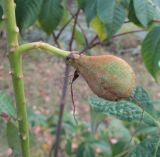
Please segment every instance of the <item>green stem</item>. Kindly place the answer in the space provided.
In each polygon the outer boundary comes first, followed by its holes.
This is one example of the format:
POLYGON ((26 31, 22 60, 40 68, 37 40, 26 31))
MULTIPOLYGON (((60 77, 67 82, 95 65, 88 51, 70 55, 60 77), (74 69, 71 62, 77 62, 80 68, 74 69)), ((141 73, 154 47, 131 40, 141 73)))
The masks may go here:
POLYGON ((22 152, 22 156, 25 157, 30 157, 29 137, 28 125, 26 107, 25 101, 24 86, 23 77, 22 66, 22 62, 21 55, 15 50, 19 47, 18 40, 18 32, 19 32, 18 28, 16 24, 15 13, 15 5, 14 0, 4 0, 5 12, 4 19, 6 23, 7 35, 8 44, 8 48, 9 54, 8 53, 11 68, 11 72, 14 90, 16 102, 17 112, 18 121, 19 125, 19 134, 21 142, 22 152))
POLYGON ((48 50, 46 51, 52 54, 54 54, 61 57, 67 57, 71 52, 63 50, 60 49, 50 45, 46 43, 40 42, 31 42, 33 43, 29 43, 23 44, 17 48, 17 52, 20 54, 22 54, 30 50, 34 49, 38 49, 38 48, 46 50, 48 50))

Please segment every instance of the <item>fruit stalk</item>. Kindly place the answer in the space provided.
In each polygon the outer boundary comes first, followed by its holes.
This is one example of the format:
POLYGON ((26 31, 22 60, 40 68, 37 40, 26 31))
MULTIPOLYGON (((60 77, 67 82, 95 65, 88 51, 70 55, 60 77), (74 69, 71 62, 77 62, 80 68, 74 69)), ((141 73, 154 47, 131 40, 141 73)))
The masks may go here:
POLYGON ((70 51, 66 51, 55 47, 49 44, 39 41, 40 42, 35 42, 23 44, 21 45, 17 48, 17 52, 21 55, 26 52, 33 49, 40 49, 47 50, 43 52, 49 53, 60 57, 61 57, 65 58, 71 54, 71 53, 70 51))

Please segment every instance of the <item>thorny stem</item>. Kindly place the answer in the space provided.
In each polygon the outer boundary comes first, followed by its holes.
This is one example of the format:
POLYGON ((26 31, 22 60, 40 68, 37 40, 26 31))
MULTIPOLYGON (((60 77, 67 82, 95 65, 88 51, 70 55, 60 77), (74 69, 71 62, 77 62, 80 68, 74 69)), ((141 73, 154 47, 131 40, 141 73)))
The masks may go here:
POLYGON ((19 134, 21 142, 22 154, 23 157, 30 157, 29 134, 27 115, 26 108, 26 103, 24 91, 24 85, 22 69, 22 58, 21 56, 16 50, 19 45, 18 40, 18 36, 19 32, 18 28, 16 24, 15 13, 15 4, 14 0, 4 0, 4 4, 5 10, 4 19, 6 23, 6 27, 8 44, 8 53, 11 68, 11 72, 14 90, 16 102, 17 109, 17 113, 19 126, 19 134))

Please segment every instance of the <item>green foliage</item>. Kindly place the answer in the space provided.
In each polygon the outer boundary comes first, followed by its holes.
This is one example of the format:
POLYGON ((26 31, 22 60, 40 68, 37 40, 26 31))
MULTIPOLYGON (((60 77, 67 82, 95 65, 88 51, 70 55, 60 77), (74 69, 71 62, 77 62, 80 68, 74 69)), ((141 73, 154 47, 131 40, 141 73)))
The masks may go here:
POLYGON ((145 88, 140 87, 136 87, 136 88, 133 92, 132 97, 129 97, 128 100, 134 103, 139 105, 140 106, 147 112, 152 115, 155 116, 155 111, 151 100, 146 90, 143 89, 145 88))
POLYGON ((131 0, 129 4, 129 8, 128 19, 138 26, 143 27, 142 25, 138 19, 136 15, 134 7, 133 0, 131 0))
POLYGON ((91 24, 91 25, 94 29, 98 36, 101 41, 105 40, 107 36, 106 34, 106 30, 105 26, 99 18, 97 15, 96 17, 92 19, 91 24))
POLYGON ((83 35, 81 31, 79 29, 75 28, 74 38, 76 43, 77 47, 79 47, 85 44, 85 40, 83 35))
POLYGON ((129 7, 130 1, 132 0, 120 0, 120 4, 124 7, 128 9, 129 7))
POLYGON ((115 120, 111 121, 111 122, 108 127, 109 131, 109 137, 112 139, 118 140, 117 141, 116 143, 112 145, 112 156, 116 156, 116 155, 121 153, 123 149, 124 151, 127 143, 128 144, 130 141, 132 137, 131 133, 129 131, 126 127, 124 127, 123 123, 119 120, 115 120))
POLYGON ((87 1, 85 0, 77 0, 78 4, 79 7, 84 10, 84 8, 86 4, 87 1))
POLYGON ((0 92, 0 114, 3 114, 1 115, 6 114, 7 114, 7 116, 11 117, 16 118, 16 111, 13 105, 13 103, 11 97, 9 96, 5 93, 1 91, 0 92))
POLYGON ((40 12, 42 5, 43 0, 15 0, 16 4, 16 16, 17 24, 21 32, 22 31, 23 31, 33 24, 36 20, 40 12))
POLYGON ((95 140, 93 144, 94 144, 94 148, 97 149, 98 149, 102 152, 98 154, 100 155, 98 156, 105 157, 112 157, 112 153, 113 153, 111 146, 109 143, 110 142, 108 142, 104 139, 105 140, 100 139, 99 140, 95 140))
POLYGON ((61 5, 61 1, 57 0, 50 0, 46 1, 42 0, 36 1, 38 0, 25 0, 27 1, 20 0, 16 0, 16 16, 17 24, 21 32, 23 31, 33 24, 38 18, 39 20, 43 30, 49 34, 53 32, 53 31, 57 26, 60 22, 63 15, 63 8, 61 5))
POLYGON ((155 8, 153 7, 149 1, 143 0, 134 0, 133 2, 136 16, 140 22, 144 27, 147 27, 150 22, 154 19, 155 15, 156 11, 155 13, 155 8))
POLYGON ((159 7, 158 7, 150 0, 132 0, 130 4, 130 8, 129 11, 130 11, 129 15, 129 19, 135 23, 136 24, 146 28, 151 24, 152 21, 160 17, 159 15, 160 13, 159 7))
POLYGON ((115 5, 113 14, 112 21, 110 23, 106 23, 106 27, 107 37, 110 38, 119 30, 124 22, 125 18, 125 12, 124 8, 120 5, 115 5))
POLYGON ((68 139, 66 145, 65 150, 68 156, 71 156, 72 154, 72 140, 70 139, 68 139))
POLYGON ((77 150, 76 157, 95 157, 95 153, 93 148, 92 147, 92 146, 87 143, 81 143, 78 148, 77 150))
POLYGON ((83 6, 86 17, 88 23, 92 22, 91 21, 97 14, 96 9, 97 11, 97 0, 88 0, 84 3, 82 4, 86 6, 83 6))
MULTIPOLYGON (((98 114, 101 115, 101 114, 109 116, 109 115, 117 117, 117 118, 122 120, 126 120, 130 122, 143 120, 143 126, 141 122, 141 126, 137 131, 137 135, 140 134, 149 134, 152 136, 149 138, 144 140, 140 143, 134 147, 129 149, 129 153, 127 157, 141 157, 143 156, 148 157, 152 157, 154 154, 154 157, 158 157, 160 154, 160 137, 159 135, 155 136, 157 132, 157 127, 154 126, 156 126, 160 127, 160 124, 156 117, 157 117, 156 112, 153 107, 152 101, 149 97, 148 93, 141 87, 137 87, 134 91, 132 97, 129 97, 128 100, 124 101, 125 100, 115 102, 106 100, 96 97, 90 97, 89 100, 90 105, 92 110, 98 114), (142 118, 142 109, 144 110, 143 113, 143 119, 142 118)), ((108 127, 109 131, 109 137, 113 137, 112 138, 117 140, 118 142, 112 146, 112 155, 115 156, 119 154, 124 150, 125 150, 126 144, 127 142, 128 144, 131 138, 132 138, 130 133, 127 128, 124 128, 123 124, 119 121, 115 120, 113 121, 112 121, 108 127)), ((103 118, 99 118, 99 120, 105 119, 103 118)))
POLYGON ((42 7, 39 17, 39 20, 43 30, 49 34, 51 34, 53 31, 57 26, 61 20, 61 19, 63 16, 63 8, 61 4, 61 1, 63 0, 47 0, 49 1, 44 1, 42 7))
POLYGON ((13 153, 13 157, 19 156, 21 155, 21 151, 20 140, 18 133, 18 128, 16 123, 8 122, 7 125, 7 131, 6 129, 8 144, 11 149, 12 147, 13 153))
POLYGON ((47 117, 43 115, 39 114, 36 114, 30 106, 28 109, 28 113, 27 111, 28 115, 28 119, 31 125, 31 126, 35 126, 40 125, 45 126, 47 121, 47 117))
POLYGON ((100 18, 102 22, 106 24, 111 23, 112 23, 113 19, 114 11, 116 3, 115 0, 101 0, 97 1, 97 14, 100 18))
POLYGON ((154 27, 149 34, 148 34, 143 42, 142 47, 142 54, 143 60, 148 70, 157 81, 158 81, 160 72, 160 54, 159 50, 160 46, 160 27, 158 26, 156 27, 154 27))
MULTIPOLYGON (((155 126, 156 125, 160 126, 159 125, 159 123, 156 119, 153 113, 153 111, 148 110, 147 106, 152 106, 152 104, 150 104, 150 100, 148 100, 149 98, 145 91, 139 88, 136 89, 137 93, 136 91, 135 98, 134 95, 132 96, 134 99, 130 101, 125 100, 117 101, 118 102, 106 100, 93 96, 89 98, 89 103, 94 111, 107 115, 112 115, 122 120, 130 121, 141 121, 143 118, 143 122, 147 124, 155 126), (141 101, 139 102, 138 98, 141 98, 141 101), (143 106, 143 102, 145 102, 144 104, 144 108, 143 106), (143 116, 142 114, 143 112, 143 116), (149 103, 146 103, 147 102, 149 103)), ((150 108, 154 109, 151 107, 150 107, 150 108)))
POLYGON ((91 25, 96 31, 96 32, 101 40, 108 39, 110 38, 119 30, 123 23, 125 19, 125 10, 121 4, 122 3, 118 3, 114 0, 113 1, 107 0, 98 0, 100 1, 94 0, 94 2, 90 0, 89 0, 82 4, 86 6, 84 6, 84 10, 86 17, 88 23, 91 23, 91 25))
MULTIPOLYGON (((142 110, 139 106, 135 106, 137 105, 128 101, 124 101, 114 102, 106 100, 96 97, 90 97, 89 102, 92 108, 97 112, 101 113, 101 114, 117 116, 116 117, 122 120, 131 121, 137 121, 137 122, 141 120, 142 118, 142 110)), ((152 125, 155 125, 155 120, 154 120, 148 116, 146 112, 144 112, 144 116, 143 121, 152 125)))
POLYGON ((144 140, 134 148, 133 149, 127 156, 128 157, 159 157, 160 155, 160 137, 159 135, 155 135, 149 138, 144 140))

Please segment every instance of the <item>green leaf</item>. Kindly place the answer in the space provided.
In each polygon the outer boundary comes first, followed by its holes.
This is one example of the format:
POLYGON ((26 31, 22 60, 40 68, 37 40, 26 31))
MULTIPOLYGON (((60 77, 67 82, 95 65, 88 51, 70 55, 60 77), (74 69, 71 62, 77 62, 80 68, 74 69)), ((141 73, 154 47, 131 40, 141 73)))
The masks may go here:
POLYGON ((156 126, 156 125, 160 126, 159 122, 150 114, 145 111, 143 111, 141 107, 131 102, 123 100, 115 102, 115 101, 104 100, 104 99, 92 96, 93 97, 89 97, 89 103, 93 110, 95 110, 95 111, 105 115, 111 115, 116 117, 122 120, 131 121, 135 121, 140 122, 138 121, 144 120, 142 121, 147 124, 149 125, 156 126), (142 118, 142 112, 143 114, 143 119, 142 118))
POLYGON ((21 32, 22 31, 23 31, 33 24, 36 20, 38 16, 39 15, 43 0, 15 0, 16 4, 16 16, 17 24, 21 32))
POLYGON ((120 5, 116 5, 114 9, 113 17, 111 22, 106 24, 106 26, 107 38, 113 37, 111 36, 114 35, 120 28, 123 24, 125 19, 125 9, 120 5))
MULTIPOLYGON (((111 38, 120 28, 124 22, 125 18, 125 12, 124 8, 120 5, 115 5, 113 12, 113 16, 109 21, 108 19, 108 23, 104 23, 101 20, 97 15, 91 22, 91 25, 95 30, 97 34, 101 41, 103 41, 103 40, 111 38)), ((105 21, 107 22, 107 20, 105 21)))
POLYGON ((76 28, 75 30, 74 37, 77 47, 78 47, 82 46, 85 42, 84 37, 81 31, 76 28))
POLYGON ((76 154, 76 157, 95 157, 95 153, 93 148, 92 147, 89 143, 83 143, 85 142, 81 143, 78 147, 76 154))
POLYGON ((18 135, 18 128, 16 124, 11 122, 8 122, 7 125, 7 131, 6 129, 7 134, 7 138, 9 147, 12 148, 13 152, 13 157, 20 156, 21 154, 21 150, 20 139, 18 135))
POLYGON ((149 33, 144 40, 142 44, 142 51, 141 49, 143 60, 148 70, 151 74, 156 80, 157 81, 158 81, 160 72, 160 26, 156 26, 158 27, 152 28, 154 29, 150 32, 149 33))
POLYGON ((84 157, 83 154, 85 150, 85 143, 81 143, 78 147, 78 148, 76 152, 76 157, 84 157))
POLYGON ((123 7, 128 8, 131 0, 120 0, 120 3, 123 7))
POLYGON ((106 30, 105 26, 99 18, 97 15, 96 17, 92 19, 91 24, 92 28, 93 27, 97 34, 100 40, 103 41, 105 38, 106 40, 107 34, 106 36, 106 32, 105 28, 106 30))
POLYGON ((93 133, 96 133, 97 130, 99 125, 102 121, 103 119, 104 121, 105 116, 103 114, 99 114, 96 112, 91 108, 90 109, 91 123, 91 128, 93 133))
POLYGON ((145 135, 150 134, 148 135, 153 135, 157 134, 158 128, 153 126, 154 127, 149 126, 145 124, 141 124, 140 128, 139 126, 138 129, 136 131, 136 136, 141 135, 145 135))
POLYGON ((83 157, 95 157, 95 152, 91 144, 86 144, 85 147, 85 149, 83 157))
POLYGON ((148 91, 145 91, 143 87, 136 87, 136 88, 133 92, 132 97, 128 97, 130 98, 128 100, 136 104, 141 106, 145 111, 154 116, 155 116, 156 111, 155 111, 153 106, 152 101, 149 96, 147 92, 148 91))
POLYGON ((85 0, 77 0, 78 2, 79 7, 84 10, 85 6, 87 1, 85 0))
POLYGON ((4 113, 11 117, 17 118, 16 117, 16 111, 13 105, 11 97, 9 96, 5 93, 0 91, 0 114, 3 114, 4 113))
POLYGON ((0 23, 2 21, 3 11, 3 9, 1 5, 0 7, 0 23))
POLYGON ((160 12, 159 8, 155 5, 153 1, 149 0, 133 0, 133 4, 135 12, 135 14, 137 18, 142 25, 144 27, 148 27, 151 22, 155 19, 159 17, 160 12))
POLYGON ((113 19, 114 11, 116 3, 115 0, 99 0, 97 3, 97 14, 101 20, 102 22, 107 24, 108 23, 112 23, 113 19))
POLYGON ((134 7, 135 9, 135 13, 137 17, 141 23, 144 27, 147 27, 148 23, 152 21, 150 20, 153 20, 154 15, 152 14, 154 14, 152 8, 150 8, 150 6, 146 0, 133 0, 134 7))
POLYGON ((70 156, 72 155, 72 141, 69 139, 68 138, 65 149, 67 154, 70 156))
POLYGON ((97 0, 87 0, 85 3, 84 11, 86 16, 87 22, 90 23, 90 22, 97 14, 97 0))
POLYGON ((36 114, 31 107, 29 107, 27 108, 28 120, 32 126, 40 125, 45 126, 47 125, 47 117, 44 115, 40 114, 36 114))
POLYGON ((106 141, 108 140, 103 139, 105 140, 100 139, 102 140, 97 139, 99 140, 94 141, 93 145, 95 146, 93 147, 100 149, 101 150, 101 154, 105 157, 112 157, 112 150, 111 145, 106 141))
POLYGON ((109 138, 113 138, 117 140, 117 142, 116 143, 112 145, 112 152, 113 152, 112 156, 115 156, 123 151, 124 148, 125 150, 125 146, 128 145, 128 144, 130 141, 132 137, 132 136, 129 131, 123 124, 120 120, 112 120, 108 127, 109 131, 109 138))
POLYGON ((160 155, 160 136, 158 135, 156 135, 151 137, 147 139, 146 139, 139 144, 130 152, 129 153, 127 156, 128 157, 159 157, 160 155))
POLYGON ((44 1, 39 18, 39 20, 43 30, 49 34, 51 34, 56 28, 60 22, 63 16, 63 8, 61 4, 62 0, 46 0, 48 1, 44 1))
POLYGON ((136 16, 135 9, 134 10, 133 0, 131 0, 129 4, 129 10, 128 17, 130 21, 131 21, 138 26, 143 27, 142 25, 136 16))

